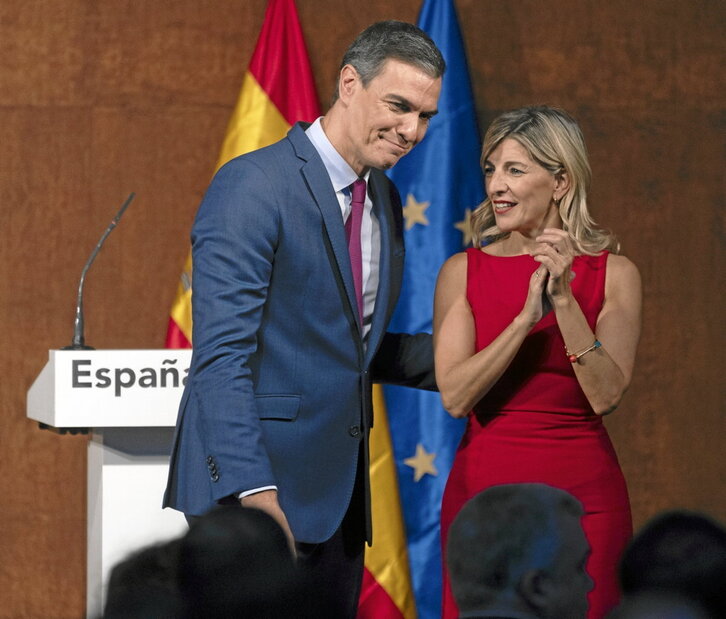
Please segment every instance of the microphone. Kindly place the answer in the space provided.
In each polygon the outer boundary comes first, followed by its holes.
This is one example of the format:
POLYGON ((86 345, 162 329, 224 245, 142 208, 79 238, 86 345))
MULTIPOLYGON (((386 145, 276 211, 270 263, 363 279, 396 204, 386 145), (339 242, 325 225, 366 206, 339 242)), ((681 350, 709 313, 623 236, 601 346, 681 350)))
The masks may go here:
POLYGON ((71 345, 62 348, 62 350, 93 350, 93 347, 85 345, 84 332, 83 301, 83 290, 86 274, 101 248, 106 239, 118 223, 121 217, 135 196, 133 191, 123 204, 120 209, 107 228, 94 249, 84 267, 81 274, 78 290, 74 326, 74 333, 71 345))

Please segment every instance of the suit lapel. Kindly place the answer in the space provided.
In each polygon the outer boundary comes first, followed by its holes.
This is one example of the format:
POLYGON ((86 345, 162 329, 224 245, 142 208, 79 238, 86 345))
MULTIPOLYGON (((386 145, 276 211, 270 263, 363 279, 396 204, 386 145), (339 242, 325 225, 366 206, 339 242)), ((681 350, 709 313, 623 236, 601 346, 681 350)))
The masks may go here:
POLYGON ((345 290, 351 313, 355 318, 356 324, 360 333, 361 329, 360 321, 357 316, 358 310, 347 243, 339 203, 326 170, 317 152, 304 134, 303 124, 299 123, 291 129, 288 135, 298 157, 306 162, 300 168, 312 198, 321 212, 326 232, 335 260, 334 269, 336 269, 345 290))
POLYGON ((372 169, 370 177, 371 195, 373 203, 373 211, 379 222, 380 234, 380 249, 379 280, 365 360, 365 365, 369 365, 385 332, 392 308, 389 308, 391 297, 391 267, 394 227, 387 182, 382 173, 372 169))

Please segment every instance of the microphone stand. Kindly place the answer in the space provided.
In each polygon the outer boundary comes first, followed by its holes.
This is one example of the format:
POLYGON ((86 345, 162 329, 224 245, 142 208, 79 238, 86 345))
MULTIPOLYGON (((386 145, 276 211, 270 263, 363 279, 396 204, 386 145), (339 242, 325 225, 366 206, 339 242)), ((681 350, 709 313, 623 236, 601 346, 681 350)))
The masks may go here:
POLYGON ((120 209, 107 228, 94 249, 84 267, 81 274, 78 290, 75 316, 74 327, 74 333, 71 345, 62 348, 62 350, 93 350, 93 347, 85 345, 84 335, 83 298, 83 290, 86 274, 101 248, 106 239, 119 222, 123 214, 135 196, 133 191, 123 204, 120 209))

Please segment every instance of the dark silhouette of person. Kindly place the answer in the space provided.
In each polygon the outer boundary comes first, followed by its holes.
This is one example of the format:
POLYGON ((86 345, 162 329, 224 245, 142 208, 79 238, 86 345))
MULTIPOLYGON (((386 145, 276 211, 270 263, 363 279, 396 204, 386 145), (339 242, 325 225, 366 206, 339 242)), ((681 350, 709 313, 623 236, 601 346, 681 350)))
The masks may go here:
POLYGON ((617 608, 607 615, 607 619, 716 619, 695 602, 688 599, 663 592, 647 592, 626 597, 617 608))
POLYGON ((619 575, 624 597, 633 596, 647 592, 679 595, 698 603, 714 617, 726 617, 726 528, 705 514, 684 510, 670 510, 653 517, 636 535, 623 553, 619 568, 619 575))
POLYGON ((588 609, 587 595, 593 584, 584 567, 590 550, 581 525, 583 506, 566 491, 538 483, 495 485, 479 493, 466 503, 452 523, 447 543, 447 564, 453 593, 461 618, 488 617, 527 619, 583 619, 588 609))
POLYGON ((108 619, 176 619, 182 615, 182 604, 176 580, 179 548, 180 541, 176 539, 168 542, 150 545, 135 552, 115 565, 110 574, 108 583, 103 618, 108 619))
POLYGON ((204 515, 190 520, 190 528, 184 536, 165 543, 151 545, 134 553, 113 568, 108 585, 104 619, 221 619, 248 617, 258 619, 333 617, 338 616, 337 598, 305 595, 309 584, 306 574, 299 569, 284 531, 272 516, 258 509, 229 505, 216 508, 204 515))
POLYGON ((238 617, 271 618, 312 616, 304 597, 304 579, 298 568, 284 532, 271 515, 260 510, 233 505, 219 507, 192 521, 188 532, 179 542, 178 586, 185 608, 185 617, 202 619, 238 617))

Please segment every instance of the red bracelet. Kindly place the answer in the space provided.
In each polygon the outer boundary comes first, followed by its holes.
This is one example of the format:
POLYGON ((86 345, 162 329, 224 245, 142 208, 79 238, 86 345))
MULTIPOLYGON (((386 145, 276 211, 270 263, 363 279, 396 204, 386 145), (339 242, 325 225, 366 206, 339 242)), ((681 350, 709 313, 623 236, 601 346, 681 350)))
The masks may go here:
POLYGON ((601 347, 601 342, 596 339, 593 344, 589 347, 578 353, 574 354, 568 351, 566 344, 565 346, 565 350, 568 360, 573 364, 577 362, 583 356, 588 353, 601 347))

